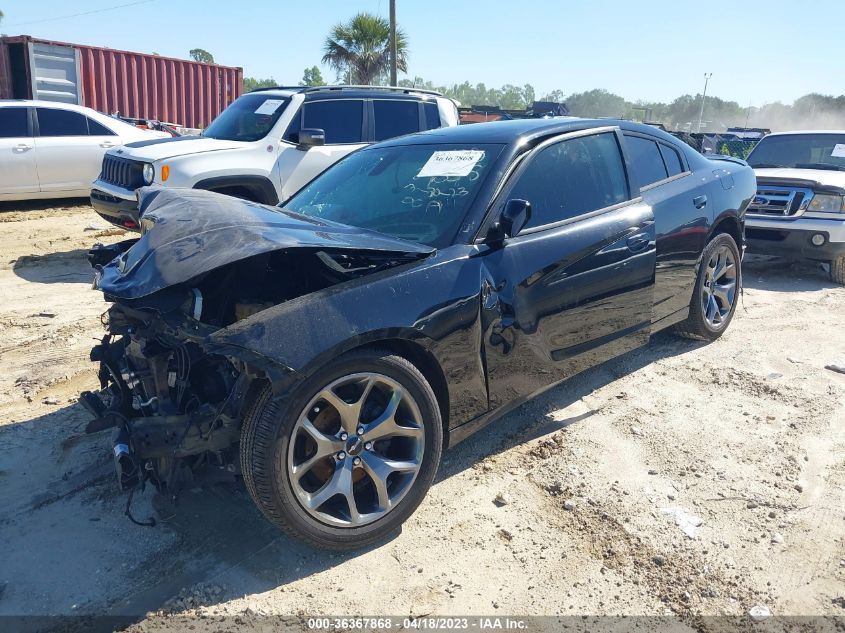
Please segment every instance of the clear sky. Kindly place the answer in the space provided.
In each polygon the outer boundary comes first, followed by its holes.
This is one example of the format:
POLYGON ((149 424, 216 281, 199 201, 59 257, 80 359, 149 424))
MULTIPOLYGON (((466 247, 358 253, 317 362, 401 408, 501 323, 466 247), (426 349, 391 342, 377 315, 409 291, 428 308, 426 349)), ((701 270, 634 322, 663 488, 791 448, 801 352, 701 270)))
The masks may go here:
MULTIPOLYGON (((538 96, 557 88, 569 93, 602 87, 630 99, 669 100, 682 94, 701 92, 704 72, 713 72, 707 94, 757 106, 774 101, 789 102, 808 92, 845 94, 845 0, 741 0, 693 3, 686 0, 505 0, 397 0, 398 23, 407 33, 410 47, 409 73, 442 85, 468 80, 498 87, 505 83, 534 85, 538 96)), ((243 67, 245 76, 272 77, 282 84, 299 82, 304 68, 320 63, 324 38, 332 25, 362 10, 388 15, 388 0, 243 0, 236 2, 213 0, 149 0, 103 12, 75 17, 67 16, 127 4, 133 0, 0 0, 0 9, 6 14, 0 32, 182 57, 194 46, 210 51, 218 63, 243 67)), ((324 78, 334 81, 334 74, 323 68, 324 78)))

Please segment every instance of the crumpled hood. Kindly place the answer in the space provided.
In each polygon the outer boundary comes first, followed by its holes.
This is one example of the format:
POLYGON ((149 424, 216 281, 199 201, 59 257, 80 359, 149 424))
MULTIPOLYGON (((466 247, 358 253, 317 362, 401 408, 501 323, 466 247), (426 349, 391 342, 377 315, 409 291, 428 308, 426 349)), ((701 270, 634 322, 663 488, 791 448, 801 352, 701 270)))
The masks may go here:
POLYGON ((236 141, 221 140, 197 136, 167 137, 138 141, 130 143, 117 150, 111 150, 111 153, 115 153, 120 157, 151 162, 189 154, 195 154, 213 151, 237 149, 247 147, 247 143, 236 141))
POLYGON ((754 170, 756 178, 790 181, 791 180, 804 180, 824 185, 836 187, 845 189, 845 172, 830 170, 787 168, 758 168, 754 170))
POLYGON ((260 254, 296 248, 390 252, 424 257, 436 249, 364 229, 306 217, 280 209, 206 191, 174 188, 146 187, 139 190, 143 235, 132 247, 98 271, 94 287, 115 298, 135 299, 181 283, 225 265, 260 254))

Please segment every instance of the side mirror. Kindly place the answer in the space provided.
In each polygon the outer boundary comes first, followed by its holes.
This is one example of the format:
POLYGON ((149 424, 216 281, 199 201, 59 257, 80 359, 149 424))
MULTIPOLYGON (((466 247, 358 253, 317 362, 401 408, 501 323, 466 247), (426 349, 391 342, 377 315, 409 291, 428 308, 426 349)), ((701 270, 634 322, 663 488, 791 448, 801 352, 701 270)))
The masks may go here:
POLYGON ((299 131, 298 136, 298 149, 306 150, 314 146, 320 146, 325 145, 325 132, 323 129, 315 128, 304 128, 299 131))
POLYGON ((506 238, 517 236, 527 224, 531 217, 531 204, 529 201, 520 199, 512 199, 507 201, 498 220, 492 225, 489 237, 494 241, 500 241, 506 238))

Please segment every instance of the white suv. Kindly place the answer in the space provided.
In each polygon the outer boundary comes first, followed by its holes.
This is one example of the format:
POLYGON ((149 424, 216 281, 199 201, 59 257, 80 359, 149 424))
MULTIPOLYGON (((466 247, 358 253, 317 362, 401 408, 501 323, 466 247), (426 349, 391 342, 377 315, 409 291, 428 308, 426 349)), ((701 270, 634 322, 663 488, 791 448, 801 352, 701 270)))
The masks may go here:
POLYGON ((359 86, 324 86, 263 89, 242 95, 216 118, 201 135, 136 143, 108 152, 103 160, 102 171, 91 192, 91 203, 100 215, 119 226, 138 229, 138 213, 135 189, 152 184, 210 190, 267 204, 276 204, 286 199, 342 157, 367 144, 419 131, 457 125, 459 121, 456 103, 434 92, 414 89, 359 86))

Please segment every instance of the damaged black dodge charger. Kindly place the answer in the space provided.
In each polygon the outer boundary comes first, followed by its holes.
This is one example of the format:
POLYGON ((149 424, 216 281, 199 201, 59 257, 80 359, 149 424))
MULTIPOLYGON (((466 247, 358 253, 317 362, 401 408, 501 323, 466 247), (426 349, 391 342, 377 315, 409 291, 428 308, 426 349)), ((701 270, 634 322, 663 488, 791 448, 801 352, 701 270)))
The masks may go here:
POLYGON ((481 124, 417 134, 372 146, 346 157, 277 209, 201 191, 143 190, 142 238, 92 250, 97 287, 111 304, 104 317, 107 333, 90 357, 100 363, 101 391, 81 396, 94 415, 91 431, 112 427, 120 485, 132 492, 147 483, 172 491, 201 472, 220 468, 242 474, 252 498, 270 522, 318 546, 337 549, 362 546, 384 537, 409 517, 432 484, 443 450, 545 388, 586 368, 647 343, 652 332, 673 325, 682 336, 715 340, 730 324, 739 291, 744 212, 756 189, 752 171, 741 161, 707 159, 658 129, 622 121, 555 119, 481 124))

